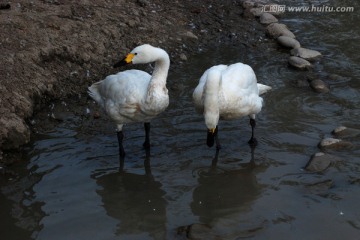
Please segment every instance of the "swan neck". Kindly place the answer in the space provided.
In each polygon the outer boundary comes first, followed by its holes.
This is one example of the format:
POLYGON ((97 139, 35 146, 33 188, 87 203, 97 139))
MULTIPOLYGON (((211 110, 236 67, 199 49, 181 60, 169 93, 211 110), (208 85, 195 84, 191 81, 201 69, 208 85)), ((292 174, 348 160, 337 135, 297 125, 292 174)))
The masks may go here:
POLYGON ((166 56, 164 56, 155 61, 155 66, 151 79, 151 84, 162 85, 166 85, 166 81, 170 64, 170 62, 169 58, 166 53, 166 56))

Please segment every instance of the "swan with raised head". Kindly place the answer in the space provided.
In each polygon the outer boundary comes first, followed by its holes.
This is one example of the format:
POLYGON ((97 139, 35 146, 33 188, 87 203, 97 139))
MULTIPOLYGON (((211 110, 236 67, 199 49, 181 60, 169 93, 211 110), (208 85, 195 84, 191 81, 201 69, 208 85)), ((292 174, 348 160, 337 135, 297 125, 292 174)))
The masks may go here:
POLYGON ((193 99, 196 110, 200 113, 204 115, 206 125, 208 130, 207 137, 207 146, 212 147, 216 141, 216 146, 219 150, 221 146, 218 137, 218 125, 219 119, 230 120, 240 118, 244 116, 249 116, 252 129, 252 134, 248 143, 252 146, 256 145, 257 141, 254 135, 254 129, 256 124, 255 115, 261 111, 263 100, 259 95, 269 91, 272 87, 257 83, 256 75, 250 66, 242 63, 237 63, 230 65, 220 65, 214 66, 206 70, 200 79, 198 84, 193 93, 193 99))
POLYGON ((136 122, 144 122, 145 134, 145 141, 143 145, 146 148, 150 148, 150 120, 164 111, 169 106, 169 100, 168 91, 166 87, 166 83, 170 62, 169 55, 162 49, 146 44, 135 48, 123 59, 113 66, 117 67, 129 64, 143 64, 155 62, 155 67, 152 75, 142 71, 133 69, 120 72, 114 75, 109 75, 103 80, 92 84, 88 89, 89 94, 105 111, 112 120, 116 123, 117 129, 117 134, 119 145, 119 153, 120 157, 125 157, 125 152, 123 146, 123 125, 127 123, 136 122))

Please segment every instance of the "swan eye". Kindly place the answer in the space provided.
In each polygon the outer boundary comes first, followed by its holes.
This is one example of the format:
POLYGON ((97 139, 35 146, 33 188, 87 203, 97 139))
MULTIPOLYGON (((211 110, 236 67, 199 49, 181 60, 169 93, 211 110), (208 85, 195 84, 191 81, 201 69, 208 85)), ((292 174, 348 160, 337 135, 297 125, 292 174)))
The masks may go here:
POLYGON ((134 55, 137 55, 137 53, 134 53, 134 55))

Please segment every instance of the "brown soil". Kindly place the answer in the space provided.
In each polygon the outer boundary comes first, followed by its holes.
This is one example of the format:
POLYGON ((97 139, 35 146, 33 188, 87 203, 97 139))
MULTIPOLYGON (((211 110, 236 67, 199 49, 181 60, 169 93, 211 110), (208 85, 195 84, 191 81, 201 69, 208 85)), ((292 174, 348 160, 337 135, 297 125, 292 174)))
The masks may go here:
POLYGON ((147 43, 161 47, 169 53, 172 63, 171 68, 175 68, 192 55, 196 54, 199 48, 204 49, 218 45, 219 39, 222 44, 243 44, 253 48, 260 36, 264 36, 263 27, 255 21, 244 17, 241 0, 204 0, 200 1, 184 0, 106 0, 102 1, 88 0, 75 1, 65 0, 38 0, 30 1, 21 0, 10 3, 10 9, 0 9, 0 162, 9 162, 6 158, 12 154, 2 154, 19 152, 22 146, 30 141, 31 129, 31 117, 49 101, 77 96, 86 96, 87 86, 117 70, 112 68, 113 63, 137 45, 147 43))

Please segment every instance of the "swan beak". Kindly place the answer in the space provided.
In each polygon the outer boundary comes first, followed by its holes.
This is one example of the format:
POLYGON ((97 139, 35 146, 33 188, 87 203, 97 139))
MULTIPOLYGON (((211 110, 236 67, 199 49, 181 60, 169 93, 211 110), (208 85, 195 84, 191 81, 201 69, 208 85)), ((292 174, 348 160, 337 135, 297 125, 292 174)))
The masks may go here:
POLYGON ((211 128, 213 129, 208 129, 207 136, 207 145, 208 147, 212 147, 214 144, 215 140, 215 136, 216 128, 211 128))
POLYGON ((131 64, 133 59, 135 55, 136 54, 130 53, 128 54, 127 54, 125 58, 115 64, 114 65, 113 67, 115 68, 129 64, 131 64))

